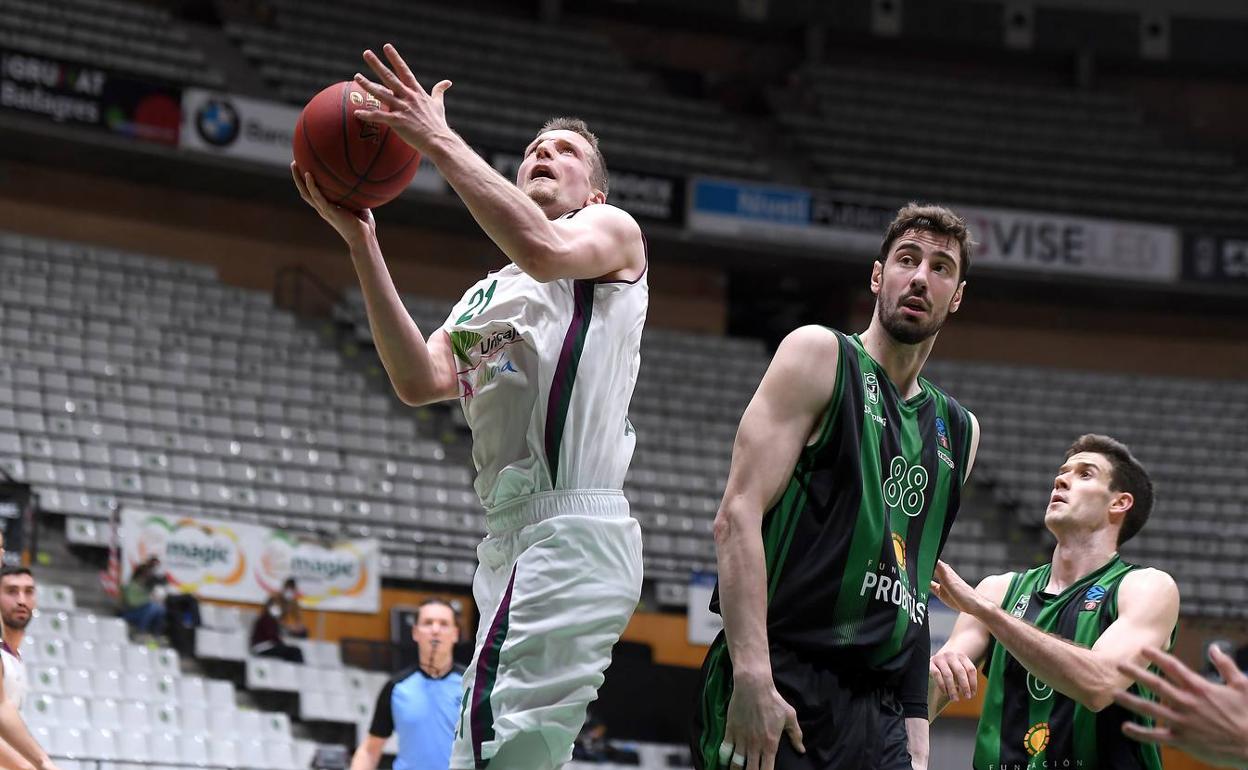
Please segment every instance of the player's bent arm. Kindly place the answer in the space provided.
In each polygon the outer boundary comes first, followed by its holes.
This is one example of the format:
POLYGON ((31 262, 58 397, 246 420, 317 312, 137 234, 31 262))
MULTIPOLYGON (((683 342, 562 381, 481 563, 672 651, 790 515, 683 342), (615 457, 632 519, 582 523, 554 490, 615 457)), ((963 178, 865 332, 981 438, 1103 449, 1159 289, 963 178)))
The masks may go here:
POLYGON ((716 544, 721 608, 734 675, 770 680, 770 663, 766 630, 767 587, 761 522, 764 514, 784 492, 799 456, 832 395, 836 382, 827 373, 836 372, 839 349, 835 334, 822 327, 803 327, 789 334, 778 349, 741 420, 735 441, 728 481, 713 527, 716 544))
MULTIPOLYGON (((983 662, 992 639, 987 626, 974 616, 967 613, 959 613, 949 638, 937 653, 931 656, 929 664, 928 709, 929 720, 934 720, 960 691, 963 697, 973 698, 977 684, 977 670, 983 662)), ((1014 573, 1006 573, 984 577, 974 590, 987 600, 999 606, 1006 594, 1014 573)))
POLYGON ((1093 711, 1100 711, 1112 703, 1114 694, 1130 685, 1130 678, 1118 671, 1118 663, 1126 661, 1141 663, 1144 659, 1141 652, 1145 647, 1166 647, 1178 617, 1179 597, 1177 585, 1169 574, 1155 569, 1144 569, 1124 576, 1118 592, 1118 617, 1089 649, 1048 634, 1021 620, 1014 618, 999 608, 982 616, 984 621, 998 641, 1035 677, 1093 711))
POLYGON ((644 268, 644 252, 640 230, 632 217, 616 207, 588 206, 570 220, 551 221, 536 203, 481 158, 463 139, 452 131, 434 137, 428 149, 428 156, 462 200, 483 230, 518 267, 540 282, 564 278, 597 278, 626 271, 618 277, 628 280, 636 278, 644 268))
POLYGON ((353 755, 349 770, 376 770, 380 762, 387 738, 368 734, 359 745, 353 755))
POLYGON ((427 342, 404 306, 386 266, 376 238, 371 238, 363 247, 352 249, 352 257, 360 282, 374 343, 397 396, 406 404, 416 406, 454 398, 459 394, 451 345, 444 331, 434 330, 427 342))

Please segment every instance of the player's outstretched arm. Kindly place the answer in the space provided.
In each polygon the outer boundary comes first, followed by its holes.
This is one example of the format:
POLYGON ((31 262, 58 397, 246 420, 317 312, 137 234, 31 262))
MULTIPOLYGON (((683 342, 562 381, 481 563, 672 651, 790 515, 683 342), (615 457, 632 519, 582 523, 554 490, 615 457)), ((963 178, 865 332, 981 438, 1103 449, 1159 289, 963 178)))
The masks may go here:
POLYGON ((315 209, 346 241, 360 282, 374 343, 397 396, 406 404, 416 406, 454 398, 459 394, 450 340, 442 330, 434 330, 427 342, 404 306, 387 268, 376 236, 374 219, 368 209, 357 214, 329 202, 320 192, 311 174, 304 172, 292 163, 292 176, 303 200, 315 209))
POLYGON ((613 207, 590 206, 572 220, 550 221, 536 203, 487 163, 447 124, 443 98, 452 83, 442 80, 427 93, 394 47, 388 44, 382 48, 389 66, 369 50, 364 53, 365 60, 381 82, 375 83, 358 74, 355 81, 387 105, 388 110, 357 110, 358 119, 386 125, 435 164, 486 233, 516 265, 540 282, 566 278, 592 279, 606 276, 632 281, 645 269, 645 256, 640 229, 630 215, 613 207))
POLYGON ((835 387, 839 349, 836 335, 824 328, 810 326, 795 330, 782 342, 744 414, 736 436, 728 482, 714 523, 721 607, 734 675, 734 688, 727 715, 724 768, 732 754, 744 758, 747 768, 772 768, 782 730, 803 751, 795 712, 776 691, 772 677, 766 628, 767 582, 762 530, 763 514, 780 498, 791 476, 797 460, 827 407, 835 387))
MULTIPOLYGON (((988 650, 991 640, 988 628, 973 615, 963 612, 958 615, 949 638, 937 653, 930 657, 928 673, 928 718, 933 721, 950 702, 958 700, 969 700, 975 697, 978 683, 977 672, 988 650)), ((985 600, 1000 605, 1008 589, 1013 574, 1008 573, 984 577, 975 589, 985 600)))
POLYGON ((1143 652, 1145 661, 1157 666, 1164 678, 1135 663, 1122 663, 1120 669, 1124 675, 1155 692, 1161 700, 1148 700, 1124 691, 1115 696, 1118 703, 1134 712, 1157 720, 1162 724, 1146 727, 1133 721, 1124 721, 1122 729, 1127 736, 1142 742, 1175 746, 1206 762, 1219 766, 1238 767, 1248 765, 1248 675, 1238 669, 1234 660, 1215 645, 1209 647, 1210 657, 1223 679, 1222 684, 1206 679, 1187 667, 1175 657, 1157 648, 1146 648, 1143 652))
POLYGON ((1124 577, 1118 591, 1118 617, 1089 649, 1044 632, 1011 615, 995 604, 985 601, 943 562, 938 562, 935 591, 942 601, 979 619, 996 639, 1036 678, 1093 711, 1100 711, 1113 702, 1115 694, 1126 687, 1130 681, 1117 667, 1124 661, 1141 662, 1143 648, 1165 646, 1177 621, 1179 606, 1178 588, 1170 574, 1154 569, 1137 570, 1124 577))

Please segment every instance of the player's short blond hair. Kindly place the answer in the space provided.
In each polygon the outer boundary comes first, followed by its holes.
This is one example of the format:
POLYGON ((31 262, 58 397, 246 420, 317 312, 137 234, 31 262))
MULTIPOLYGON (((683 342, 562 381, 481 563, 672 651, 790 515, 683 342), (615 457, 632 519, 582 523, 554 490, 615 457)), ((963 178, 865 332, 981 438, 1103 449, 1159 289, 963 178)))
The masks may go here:
POLYGON ((583 119, 573 117, 561 116, 552 118, 546 122, 540 130, 539 135, 553 130, 566 130, 578 134, 588 142, 593 151, 591 159, 591 184, 606 196, 608 194, 609 180, 605 160, 599 146, 598 139, 583 119))

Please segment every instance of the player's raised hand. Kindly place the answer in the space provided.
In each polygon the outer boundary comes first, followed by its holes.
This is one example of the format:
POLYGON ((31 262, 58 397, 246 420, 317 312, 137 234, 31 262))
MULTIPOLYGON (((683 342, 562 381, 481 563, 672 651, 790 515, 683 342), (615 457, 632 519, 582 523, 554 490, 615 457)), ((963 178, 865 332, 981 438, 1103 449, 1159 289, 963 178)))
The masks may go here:
POLYGON ((795 709, 784 700, 770 679, 763 681, 739 679, 734 682, 734 688, 727 711, 724 740, 719 750, 720 770, 774 770, 776 756, 782 734, 787 736, 799 753, 804 753, 801 728, 798 723, 795 709))
POLYGON ((945 562, 938 560, 931 584, 931 591, 947 606, 960 612, 975 615, 986 608, 995 606, 988 602, 972 587, 968 584, 945 562))
POLYGON ((930 658, 929 675, 949 701, 969 700, 975 697, 978 683, 977 669, 973 660, 960 650, 949 650, 943 649, 930 658))
POLYGON ((1210 647, 1210 657, 1226 684, 1209 681, 1188 668, 1174 656, 1154 648, 1145 648, 1142 655, 1164 674, 1164 678, 1132 662, 1120 663, 1120 671, 1157 694, 1160 701, 1147 700, 1124 691, 1114 697, 1118 703, 1131 711, 1159 720, 1162 724, 1146 727, 1132 721, 1124 721, 1122 729, 1126 735, 1137 741, 1175 746, 1206 762, 1224 766, 1241 766, 1248 761, 1248 677, 1237 668, 1233 660, 1215 645, 1210 647))
POLYGON ((375 223, 370 209, 366 209, 356 212, 329 202, 320 191, 312 175, 302 170, 296 163, 291 162, 292 176, 302 199, 309 205, 340 234, 351 248, 363 246, 369 238, 375 238, 375 223))
POLYGON ((393 45, 387 43, 383 48, 389 67, 371 50, 364 51, 363 58, 381 82, 375 83, 358 73, 354 76, 355 83, 375 96, 388 107, 388 111, 376 110, 356 110, 355 116, 364 121, 388 126, 409 145, 426 155, 432 141, 439 136, 451 133, 445 117, 444 94, 452 85, 449 80, 440 81, 427 93, 393 45))

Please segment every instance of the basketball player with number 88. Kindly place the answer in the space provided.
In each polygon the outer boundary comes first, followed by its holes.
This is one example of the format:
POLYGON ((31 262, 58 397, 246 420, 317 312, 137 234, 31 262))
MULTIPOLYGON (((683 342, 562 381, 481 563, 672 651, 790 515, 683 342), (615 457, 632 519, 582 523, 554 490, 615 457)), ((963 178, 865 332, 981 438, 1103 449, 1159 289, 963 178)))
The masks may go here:
POLYGON ((636 442, 627 414, 638 372, 641 334, 648 306, 647 261, 644 237, 631 215, 606 203, 609 177, 596 138, 581 121, 562 117, 548 122, 525 150, 515 185, 503 178, 448 127, 442 102, 451 82, 443 80, 426 93, 396 49, 384 47, 389 66, 368 50, 363 56, 381 83, 356 75, 355 82, 385 104, 388 110, 359 110, 356 118, 385 125, 434 164, 510 262, 469 288, 440 328, 425 339, 403 306, 384 263, 371 211, 354 212, 329 204, 310 174, 291 164, 299 194, 346 239, 360 280, 375 344, 398 397, 414 406, 458 397, 472 432, 477 490, 486 509, 487 538, 480 544, 473 590, 480 617, 475 656, 466 673, 451 767, 535 770, 558 767, 571 759, 572 745, 609 664, 611 651, 640 599, 642 576, 641 535, 621 490, 636 442))
POLYGON ((726 489, 714 524, 720 578, 711 609, 723 612, 725 631, 712 644, 703 667, 704 678, 692 747, 698 770, 925 770, 927 763, 926 693, 929 638, 926 609, 932 570, 958 510, 961 486, 972 470, 979 429, 971 413, 919 374, 945 321, 961 304, 972 239, 964 221, 944 207, 909 205, 899 211, 883 240, 870 277, 876 312, 861 336, 813 326, 795 330, 781 343, 739 425, 726 489))

